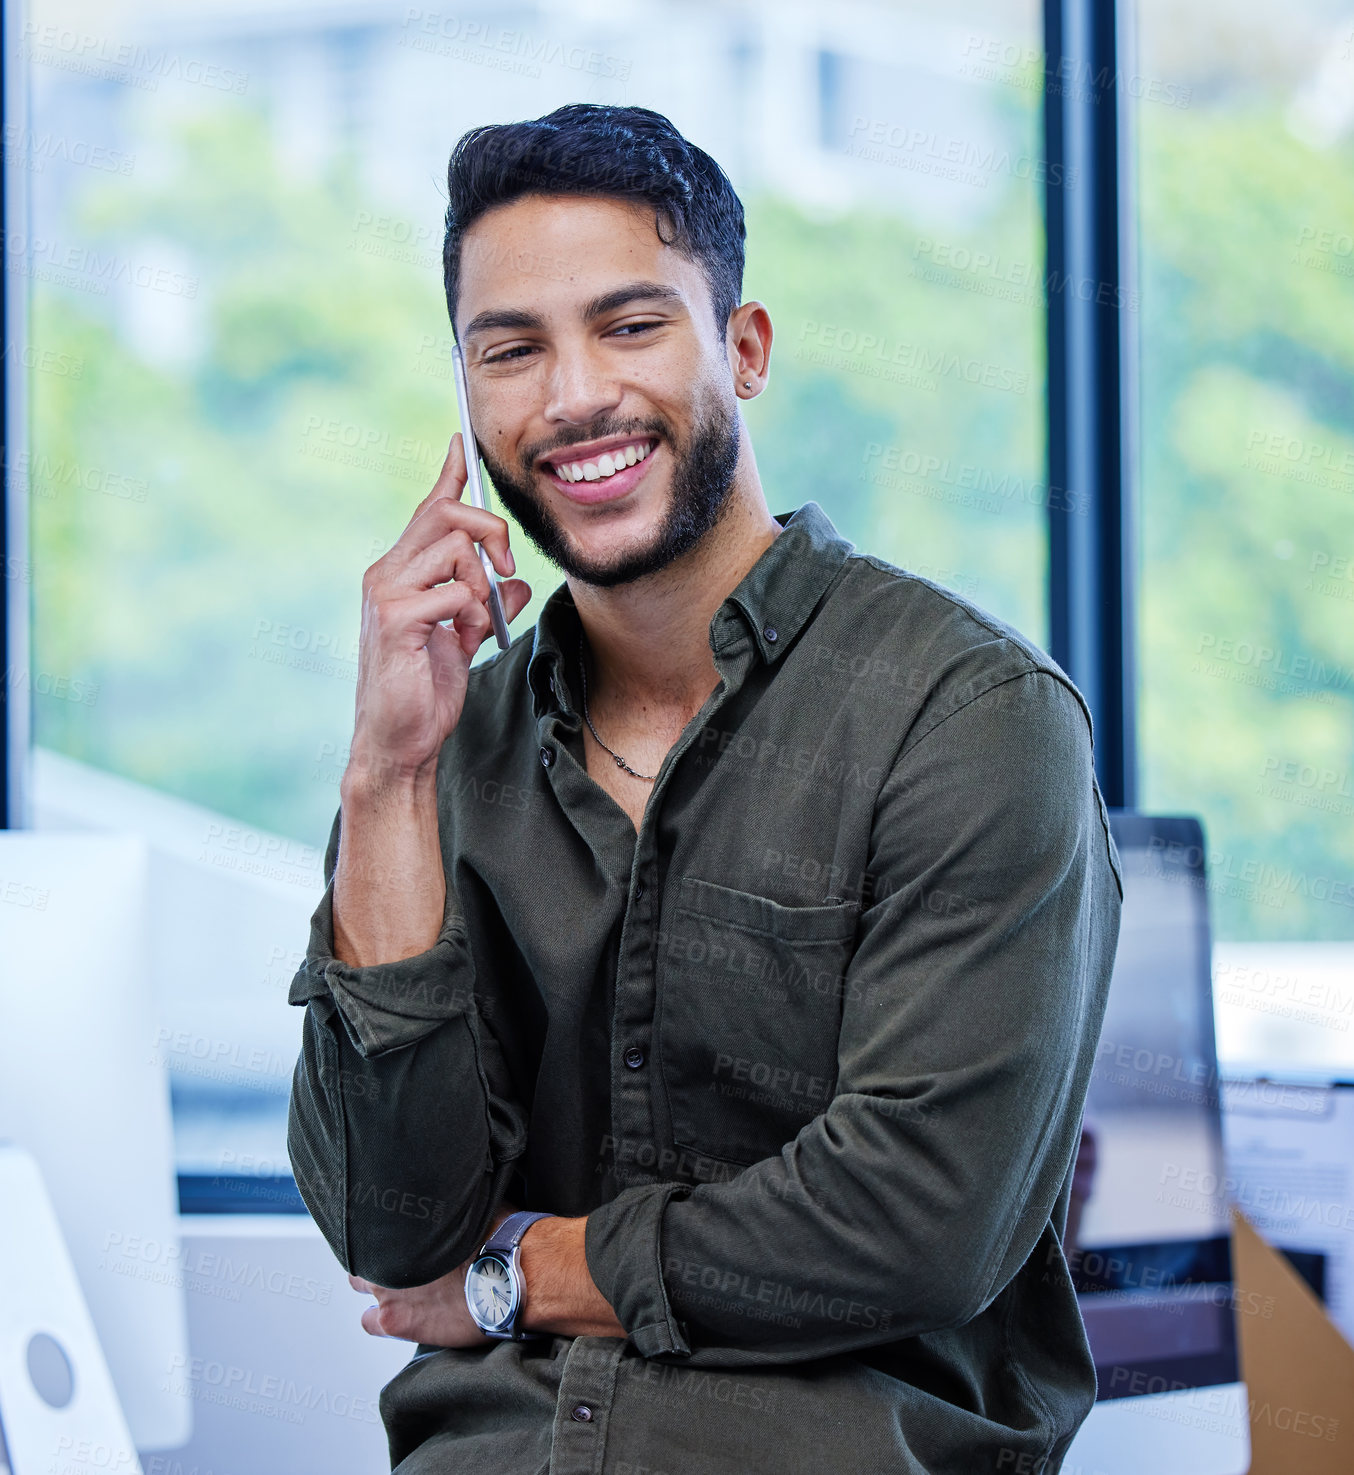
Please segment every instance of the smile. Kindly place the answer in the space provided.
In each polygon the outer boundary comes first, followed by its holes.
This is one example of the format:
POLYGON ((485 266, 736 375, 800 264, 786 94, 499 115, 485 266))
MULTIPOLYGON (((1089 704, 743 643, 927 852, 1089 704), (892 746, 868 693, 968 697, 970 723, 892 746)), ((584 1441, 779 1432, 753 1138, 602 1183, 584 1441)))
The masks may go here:
POLYGON ((599 455, 594 451, 581 455, 571 450, 566 450, 546 459, 546 464, 564 481, 572 483, 609 478, 628 466, 632 466, 646 458, 656 443, 651 436, 613 445, 599 455))
POLYGON ((585 449, 570 447, 543 459, 540 464, 549 473, 552 484, 572 501, 586 503, 614 500, 628 493, 647 473, 651 455, 658 445, 656 437, 642 436, 595 443, 585 449))

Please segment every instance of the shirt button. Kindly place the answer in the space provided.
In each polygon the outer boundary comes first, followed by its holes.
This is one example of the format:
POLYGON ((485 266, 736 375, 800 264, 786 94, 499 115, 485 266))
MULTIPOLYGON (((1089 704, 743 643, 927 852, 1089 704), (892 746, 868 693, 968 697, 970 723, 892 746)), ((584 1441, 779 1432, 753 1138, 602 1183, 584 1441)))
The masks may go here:
POLYGON ((553 762, 554 756, 552 749, 548 747, 542 746, 539 751, 540 759, 544 767, 549 768, 553 762))
POLYGON ((643 898, 645 888, 642 882, 637 882, 635 889, 635 898, 637 901, 643 898))
POLYGON ((768 643, 775 643, 778 638, 778 633, 774 627, 768 625, 763 631, 763 634, 768 643))
POLYGON ((571 1414, 572 1419, 579 1422, 587 1422, 591 1420, 593 1416, 593 1412, 589 1405, 583 1404, 579 1404, 572 1409, 571 1414))
POLYGON ((623 1058, 626 1065, 633 1070, 638 1068, 644 1063, 644 1054, 640 1048, 632 1046, 625 1051, 623 1058))

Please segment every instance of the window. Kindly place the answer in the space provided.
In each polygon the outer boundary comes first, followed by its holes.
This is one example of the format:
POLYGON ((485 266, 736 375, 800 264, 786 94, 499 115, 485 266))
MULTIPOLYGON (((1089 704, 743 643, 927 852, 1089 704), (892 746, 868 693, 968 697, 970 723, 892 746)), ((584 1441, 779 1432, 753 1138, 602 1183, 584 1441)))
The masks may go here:
POLYGON ((1354 1061, 1354 685, 1354 283, 1354 17, 1347 6, 1311 0, 1240 7, 1214 0, 1187 7, 1142 0, 1139 18, 1142 80, 1136 107, 1141 256, 1140 808, 1202 814, 1208 839, 1220 1052, 1226 1059, 1342 1070, 1354 1061))
MULTIPOLYGON (((432 485, 456 422, 439 256, 446 156, 464 129, 584 100, 653 106, 723 163, 748 207, 747 295, 767 302, 778 332, 769 392, 745 409, 772 511, 818 500, 845 534, 870 551, 949 586, 1043 640, 1046 570, 1039 11, 1032 3, 793 5, 663 3, 606 12, 589 3, 412 9, 402 4, 179 7, 145 0, 103 16, 60 0, 31 0, 22 31, 32 122, 9 161, 26 169, 32 209, 25 250, 7 255, 29 289, 35 821, 136 826, 157 849, 155 931, 163 1020, 156 1047, 172 1078, 180 1168, 200 1204, 230 1186, 242 1207, 286 1206, 285 1103, 302 1017, 284 998, 305 943, 352 722, 360 577, 432 485)), ((526 630, 559 578, 520 540, 515 551, 536 598, 513 628, 526 630)))

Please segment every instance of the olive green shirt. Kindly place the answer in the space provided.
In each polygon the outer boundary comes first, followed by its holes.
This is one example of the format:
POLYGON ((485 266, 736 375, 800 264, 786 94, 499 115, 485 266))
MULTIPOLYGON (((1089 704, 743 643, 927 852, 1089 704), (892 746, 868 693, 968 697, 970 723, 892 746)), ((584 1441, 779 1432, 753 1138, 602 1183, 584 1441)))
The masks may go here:
POLYGON ((1061 1246, 1082 1109, 1110 980, 1123 892, 1093 767, 1089 712, 1064 672, 1019 633, 943 588, 853 548, 813 501, 796 512, 713 616, 708 635, 720 683, 663 760, 639 829, 586 771, 577 680, 580 624, 566 584, 550 595, 535 629, 471 671, 463 715, 439 755, 438 801, 447 893, 443 930, 424 955, 362 968, 333 960, 331 903, 339 818, 326 851, 326 889, 289 1000, 307 1007, 288 1136, 299 1191, 349 1272, 392 1288, 431 1282, 474 1254, 500 1201, 586 1218, 586 1264, 628 1336, 539 1338, 460 1350, 422 1346, 380 1395, 393 1463, 403 1475, 714 1475, 1055 1470, 1096 1395, 1093 1365, 1061 1246))

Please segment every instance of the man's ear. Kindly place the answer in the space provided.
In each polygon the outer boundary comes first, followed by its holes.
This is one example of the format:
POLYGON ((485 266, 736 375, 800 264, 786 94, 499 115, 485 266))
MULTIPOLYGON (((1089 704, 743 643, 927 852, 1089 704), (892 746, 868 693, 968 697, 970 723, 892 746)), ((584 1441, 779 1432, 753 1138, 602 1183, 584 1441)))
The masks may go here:
POLYGON ((773 330, 769 313, 761 301, 751 300, 736 308, 730 316, 726 338, 727 351, 736 394, 740 397, 753 397, 763 389, 769 377, 769 364, 773 330))

